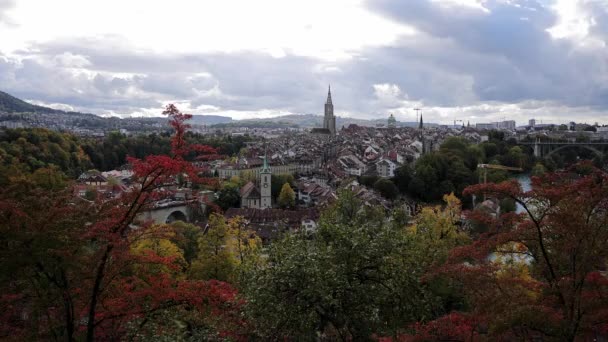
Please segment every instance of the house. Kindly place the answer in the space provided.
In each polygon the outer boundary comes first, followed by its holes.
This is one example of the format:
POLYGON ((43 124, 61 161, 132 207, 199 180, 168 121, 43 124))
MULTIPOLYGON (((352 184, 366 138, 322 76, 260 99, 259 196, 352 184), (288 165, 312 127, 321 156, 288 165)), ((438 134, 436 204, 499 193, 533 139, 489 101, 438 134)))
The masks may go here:
POLYGON ((107 178, 102 175, 102 173, 96 170, 90 170, 83 173, 79 176, 78 181, 79 183, 83 183, 89 185, 93 185, 98 186, 103 185, 107 185, 108 181, 107 178))
POLYGON ((388 159, 383 159, 376 163, 377 172, 378 176, 382 177, 383 178, 390 178, 394 177, 394 172, 397 166, 395 163, 388 159))
POLYGON ((346 156, 341 156, 338 160, 342 168, 347 174, 355 176, 361 176, 366 170, 366 165, 354 155, 350 155, 346 156))

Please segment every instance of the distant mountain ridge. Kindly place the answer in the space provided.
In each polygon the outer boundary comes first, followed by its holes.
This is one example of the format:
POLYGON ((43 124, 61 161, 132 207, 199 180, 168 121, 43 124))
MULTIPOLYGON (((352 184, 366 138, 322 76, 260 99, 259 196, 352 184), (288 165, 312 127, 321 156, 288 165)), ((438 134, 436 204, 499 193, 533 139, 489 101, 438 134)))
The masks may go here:
POLYGON ((22 113, 26 112, 43 113, 64 113, 63 111, 57 110, 50 108, 31 104, 15 97, 7 93, 0 91, 0 112, 11 113, 22 113))
MULTIPOLYGON (((194 125, 225 126, 277 127, 296 127, 305 128, 322 127, 323 121, 323 116, 314 114, 291 114, 268 118, 256 118, 239 120, 235 120, 227 116, 194 114, 190 123, 194 125)), ((116 117, 106 118, 94 114, 75 112, 68 112, 32 104, 15 97, 7 93, 0 91, 0 114, 23 114, 21 113, 55 114, 64 117, 76 117, 83 119, 98 121, 111 121, 113 126, 118 122, 124 121, 135 122, 163 122, 168 119, 164 117, 132 117, 120 119, 116 117)), ((388 114, 386 118, 370 119, 361 119, 337 116, 336 128, 347 127, 352 124, 363 126, 387 126, 388 114)), ((418 122, 397 122, 397 125, 402 126, 417 127, 418 122)), ((425 123, 425 126, 437 126, 437 124, 429 123, 425 123)))

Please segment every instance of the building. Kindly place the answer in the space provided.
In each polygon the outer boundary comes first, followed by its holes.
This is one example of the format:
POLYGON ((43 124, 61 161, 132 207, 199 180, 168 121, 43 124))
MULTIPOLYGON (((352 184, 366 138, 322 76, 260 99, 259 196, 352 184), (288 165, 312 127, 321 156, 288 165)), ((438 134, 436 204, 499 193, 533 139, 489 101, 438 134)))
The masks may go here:
POLYGON ((260 209, 272 208, 271 193, 271 170, 267 162, 267 159, 265 155, 264 161, 260 175, 261 198, 261 202, 260 209))
POLYGON ((379 177, 385 178, 389 178, 394 177, 394 172, 397 166, 395 163, 388 159, 382 159, 382 160, 376 163, 377 172, 379 177))
POLYGON ((240 189, 241 203, 241 207, 246 208, 263 209, 272 208, 271 185, 271 178, 272 172, 267 162, 266 155, 264 158, 263 165, 259 172, 260 185, 259 190, 253 182, 249 182, 240 189))
POLYGON ((329 130, 330 134, 335 137, 336 131, 336 118, 334 115, 334 110, 331 95, 331 89, 329 86, 327 99, 325 104, 324 119, 324 123, 323 128, 329 130))
POLYGON ((392 113, 389 117, 388 119, 388 123, 387 124, 388 128, 396 128, 397 121, 396 120, 392 113))
POLYGON ((507 121, 503 121, 495 123, 497 127, 497 129, 507 130, 514 131, 516 128, 516 122, 513 120, 505 120, 507 121))
POLYGON ((303 230, 308 232, 315 231, 320 214, 318 208, 311 208, 299 210, 268 209, 264 210, 253 208, 229 208, 225 213, 225 218, 230 218, 239 216, 245 219, 247 228, 255 231, 257 236, 261 238, 263 243, 267 244, 272 241, 277 239, 287 232, 303 230))
POLYGON ((514 131, 516 128, 516 122, 513 120, 508 120, 504 121, 488 123, 477 123, 475 128, 479 129, 494 130, 492 129, 501 130, 505 130, 514 131))
POLYGON ((534 119, 530 119, 529 122, 529 127, 532 129, 534 129, 536 125, 536 120, 534 119))

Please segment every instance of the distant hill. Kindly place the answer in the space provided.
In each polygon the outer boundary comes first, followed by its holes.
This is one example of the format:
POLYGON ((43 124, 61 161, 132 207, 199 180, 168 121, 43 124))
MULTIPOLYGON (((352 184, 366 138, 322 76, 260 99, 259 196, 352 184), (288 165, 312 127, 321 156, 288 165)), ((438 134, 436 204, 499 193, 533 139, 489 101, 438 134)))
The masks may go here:
MULTIPOLYGON (((69 129, 75 127, 101 129, 111 129, 126 128, 132 130, 146 129, 138 126, 140 124, 150 129, 163 128, 168 119, 164 117, 136 118, 106 118, 92 114, 76 112, 68 112, 31 104, 8 94, 0 90, 0 114, 13 116, 7 120, 19 120, 32 121, 30 117, 21 115, 25 113, 41 114, 35 116, 42 125, 52 126, 60 123, 59 129, 69 129), (22 116, 17 119, 14 114, 22 116)), ((220 127, 231 127, 236 126, 256 128, 261 127, 275 127, 280 128, 297 127, 306 128, 323 127, 323 116, 314 114, 290 114, 271 118, 234 120, 230 117, 217 115, 198 115, 194 114, 190 123, 196 125, 204 125, 220 127)), ((385 126, 388 118, 381 118, 370 120, 336 116, 336 126, 339 130, 342 126, 347 127, 352 124, 363 126, 385 126)), ((418 123, 414 122, 397 122, 397 126, 417 127, 418 123)), ((424 123, 428 127, 437 125, 432 123, 424 123)))
POLYGON ((233 121, 231 117, 215 115, 196 115, 196 114, 192 116, 190 123, 190 124, 199 125, 211 125, 234 122, 233 121))
POLYGON ((64 113, 61 111, 50 108, 31 104, 8 94, 4 92, 0 91, 0 112, 9 113, 22 113, 26 112, 45 113, 49 114, 52 113, 64 113))

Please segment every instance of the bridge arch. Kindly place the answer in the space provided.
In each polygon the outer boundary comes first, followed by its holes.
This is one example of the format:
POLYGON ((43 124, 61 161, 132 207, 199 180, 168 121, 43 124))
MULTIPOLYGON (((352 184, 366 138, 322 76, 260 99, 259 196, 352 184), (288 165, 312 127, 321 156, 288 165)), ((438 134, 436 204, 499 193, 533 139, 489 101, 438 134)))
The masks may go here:
POLYGON ((550 151, 550 152, 544 156, 549 157, 553 154, 561 150, 568 148, 577 147, 586 149, 595 153, 597 156, 602 157, 603 153, 599 150, 596 148, 589 145, 579 144, 568 144, 559 147, 550 151))
POLYGON ((170 213, 165 220, 165 223, 169 224, 174 222, 177 221, 189 222, 188 217, 182 210, 177 209, 170 212, 170 213))

